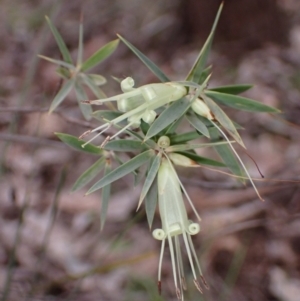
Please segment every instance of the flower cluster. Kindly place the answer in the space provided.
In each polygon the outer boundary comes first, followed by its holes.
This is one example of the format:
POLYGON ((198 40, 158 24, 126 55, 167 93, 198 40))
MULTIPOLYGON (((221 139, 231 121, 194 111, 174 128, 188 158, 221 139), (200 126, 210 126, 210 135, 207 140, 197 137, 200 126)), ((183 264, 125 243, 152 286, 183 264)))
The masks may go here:
MULTIPOLYGON (((79 138, 64 134, 58 134, 60 139, 78 150, 101 156, 89 169, 84 172, 76 182, 73 189, 79 189, 93 180, 104 169, 104 175, 90 187, 87 194, 102 189, 101 228, 103 228, 110 196, 111 184, 128 174, 134 175, 136 184, 144 181, 138 205, 138 209, 144 201, 148 221, 151 228, 158 201, 162 227, 153 231, 153 238, 162 241, 158 272, 158 286, 161 291, 161 276, 162 262, 166 240, 169 246, 174 280, 177 297, 183 301, 183 291, 186 287, 180 242, 184 243, 195 285, 200 292, 202 291, 198 278, 206 288, 208 287, 202 273, 191 236, 200 232, 200 218, 193 205, 175 170, 174 165, 192 167, 206 165, 217 167, 228 167, 233 174, 243 182, 248 178, 256 191, 259 198, 261 198, 245 166, 232 144, 237 143, 245 147, 238 132, 239 126, 228 117, 218 103, 240 110, 255 112, 278 112, 278 110, 251 99, 239 96, 239 94, 249 89, 251 85, 240 85, 226 86, 209 89, 210 67, 204 68, 222 7, 221 5, 211 32, 196 61, 184 81, 176 82, 172 81, 148 58, 121 36, 118 36, 142 61, 157 77, 162 82, 148 84, 135 89, 133 78, 128 77, 121 81, 121 89, 123 93, 107 98, 103 96, 96 100, 85 100, 80 103, 81 107, 93 105, 106 105, 112 110, 102 110, 94 111, 91 116, 101 121, 101 125, 82 134, 79 138), (219 155, 222 162, 197 155, 196 149, 203 147, 213 147, 219 155), (183 193, 197 217, 197 222, 189 221, 183 198, 183 193), (102 138, 100 147, 90 143, 98 137, 102 138), (183 122, 188 123, 193 130, 184 132, 183 122), (82 138, 93 133, 96 135, 85 142, 82 138), (118 166, 114 169, 110 168, 112 159, 118 166), (116 132, 107 135, 108 130, 116 127, 116 132), (124 156, 119 156, 120 152, 131 158, 124 162, 124 156), (146 166, 146 173, 140 172, 142 166, 146 166), (117 110, 111 104, 114 100, 116 104, 117 110), (210 140, 199 143, 199 139, 210 140)), ((76 78, 70 77, 68 86, 54 102, 53 109, 59 104, 74 85, 76 89, 83 79, 90 88, 95 87, 86 78, 96 78, 82 73, 102 60, 105 54, 111 54, 118 42, 113 42, 82 64, 80 58, 76 68, 70 65, 68 53, 64 45, 63 55, 67 62, 61 65, 77 69, 76 78)), ((54 63, 61 64, 61 60, 54 63)))

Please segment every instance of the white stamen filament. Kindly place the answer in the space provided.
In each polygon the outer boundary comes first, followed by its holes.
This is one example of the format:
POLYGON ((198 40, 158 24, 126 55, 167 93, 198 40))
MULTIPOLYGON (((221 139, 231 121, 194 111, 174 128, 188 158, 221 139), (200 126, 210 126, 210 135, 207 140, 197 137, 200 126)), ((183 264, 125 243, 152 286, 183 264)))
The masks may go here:
POLYGON ((178 288, 177 281, 177 277, 176 268, 174 252, 173 244, 172 239, 170 235, 168 235, 167 238, 168 238, 169 246, 171 257, 172 268, 173 272, 174 282, 176 290, 176 293, 178 288))
POLYGON ((162 240, 161 249, 159 261, 158 276, 158 281, 161 282, 161 275, 162 261, 164 252, 165 244, 165 239, 162 240))

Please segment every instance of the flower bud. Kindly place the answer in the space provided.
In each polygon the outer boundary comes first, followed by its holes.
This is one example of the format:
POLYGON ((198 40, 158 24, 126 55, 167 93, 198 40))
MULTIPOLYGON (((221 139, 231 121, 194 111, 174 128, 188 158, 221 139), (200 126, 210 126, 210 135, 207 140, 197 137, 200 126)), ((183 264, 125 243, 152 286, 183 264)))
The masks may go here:
POLYGON ((194 100, 191 106, 192 110, 197 114, 210 120, 212 120, 214 119, 211 113, 209 108, 208 107, 203 101, 198 98, 194 100))
POLYGON ((187 167, 195 167, 199 165, 193 160, 183 155, 175 153, 169 153, 168 156, 170 159, 175 165, 187 167))

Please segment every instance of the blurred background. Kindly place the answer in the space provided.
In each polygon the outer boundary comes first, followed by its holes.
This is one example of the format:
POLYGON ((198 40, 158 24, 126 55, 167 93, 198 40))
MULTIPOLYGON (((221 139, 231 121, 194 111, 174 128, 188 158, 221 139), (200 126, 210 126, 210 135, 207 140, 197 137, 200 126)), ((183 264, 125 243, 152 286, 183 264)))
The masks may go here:
MULTIPOLYGON (((174 80, 182 80, 189 70, 210 30, 220 1, 188 0, 100 0, 73 1, 49 0, 1 0, 0 25, 0 162, 1 166, 0 191, 0 300, 72 300, 76 301, 113 300, 176 300, 169 255, 167 250, 163 262, 163 295, 159 297, 156 285, 158 260, 160 244, 152 238, 143 208, 135 214, 140 187, 132 189, 132 177, 126 177, 115 184, 104 231, 100 232, 99 222, 101 199, 99 192, 84 197, 85 189, 71 194, 70 189, 76 180, 97 158, 71 150, 57 139, 53 132, 62 132, 78 136, 96 122, 84 122, 72 95, 50 116, 46 112, 60 84, 53 64, 38 59, 40 53, 60 60, 60 53, 44 17, 48 15, 60 32, 75 58, 77 51, 79 18, 83 14, 85 58, 120 34, 135 45, 158 65, 174 80)), ((215 172, 203 169, 191 170, 181 169, 179 173, 202 219, 202 232, 193 239, 210 289, 201 296, 195 287, 186 261, 187 285, 186 300, 243 301, 297 301, 300 295, 300 191, 298 182, 257 181, 257 185, 266 202, 260 202, 252 187, 240 187, 235 180, 215 172)), ((254 158, 266 179, 299 179, 300 133, 300 0, 226 0, 209 60, 214 67, 210 86, 244 83, 255 85, 244 95, 282 109, 280 115, 256 114, 227 110, 229 116, 246 128, 240 132, 249 153, 254 158)), ((120 93, 119 85, 110 77, 124 78, 130 76, 134 78, 137 86, 156 81, 156 77, 121 43, 116 53, 93 70, 106 77, 109 83, 102 89, 109 96, 120 93)), ((259 177, 256 167, 242 149, 238 150, 253 177, 259 177)), ((154 220, 154 229, 161 225, 157 214, 154 220)))

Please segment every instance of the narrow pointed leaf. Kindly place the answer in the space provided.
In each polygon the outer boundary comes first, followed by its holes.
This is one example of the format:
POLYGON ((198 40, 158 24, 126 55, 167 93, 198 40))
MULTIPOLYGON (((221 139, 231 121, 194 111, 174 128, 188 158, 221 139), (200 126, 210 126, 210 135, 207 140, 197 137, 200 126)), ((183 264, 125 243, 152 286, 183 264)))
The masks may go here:
POLYGON ((153 123, 150 127, 144 140, 146 141, 148 139, 154 136, 163 130, 174 121, 182 116, 190 106, 190 102, 187 99, 183 98, 172 103, 168 108, 163 111, 160 115, 153 123))
POLYGON ((118 35, 117 35, 120 39, 136 56, 145 64, 148 69, 153 72, 153 74, 157 76, 158 79, 162 82, 167 82, 171 81, 169 79, 158 66, 154 63, 146 56, 134 46, 124 38, 122 36, 118 35))
POLYGON ((119 179, 138 168, 145 163, 154 155, 154 151, 152 150, 148 150, 136 156, 122 165, 118 167, 109 173, 91 187, 87 193, 88 194, 89 194, 119 179))
POLYGON ((109 141, 106 145, 105 143, 104 149, 107 150, 117 151, 124 152, 129 152, 144 151, 149 148, 141 141, 131 140, 119 139, 121 140, 117 140, 109 141))
POLYGON ((184 115, 181 116, 181 117, 176 120, 170 125, 169 126, 166 131, 165 134, 165 135, 169 134, 167 135, 175 133, 178 127, 181 123, 184 117, 184 115))
MULTIPOLYGON (((110 201, 111 189, 111 184, 110 184, 103 186, 102 193, 101 211, 100 216, 100 229, 103 230, 107 214, 109 199, 110 201)), ((106 164, 105 169, 104 176, 108 175, 111 171, 111 166, 110 162, 106 164)))
POLYGON ((75 80, 73 79, 71 79, 65 82, 65 83, 59 91, 52 102, 49 109, 49 113, 51 113, 56 109, 69 93, 73 87, 75 83, 75 80))
POLYGON ((155 210, 157 205, 158 195, 158 189, 157 180, 156 178, 153 182, 151 187, 145 198, 145 207, 147 219, 150 229, 151 229, 153 221, 154 216, 155 214, 155 210))
POLYGON ((254 100, 247 98, 234 95, 227 94, 214 91, 210 91, 206 90, 205 94, 215 100, 230 107, 241 110, 253 112, 261 112, 278 113, 281 111, 273 107, 266 105, 254 100))
POLYGON ((72 191, 75 191, 80 189, 83 187, 95 178, 101 171, 104 167, 105 166, 106 158, 104 157, 102 157, 98 160, 90 167, 79 177, 75 183, 72 188, 72 191))
POLYGON ((79 105, 81 111, 83 115, 86 120, 90 120, 92 117, 92 113, 93 113, 91 105, 85 104, 82 103, 82 101, 87 99, 87 96, 83 88, 80 83, 76 82, 75 85, 75 89, 76 95, 79 105))
POLYGON ((174 145, 170 146, 165 149, 166 152, 174 152, 191 150, 196 149, 202 148, 215 146, 219 145, 228 144, 228 142, 226 141, 221 141, 219 142, 204 143, 196 144, 190 144, 174 145))
POLYGON ((155 179, 161 162, 161 154, 158 154, 153 161, 151 166, 149 170, 143 186, 140 197, 137 209, 138 210, 147 194, 155 179))
POLYGON ((171 145, 178 144, 180 144, 188 142, 192 140, 197 139, 201 137, 203 137, 204 136, 195 131, 191 131, 186 133, 173 135, 169 137, 171 142, 171 145))
POLYGON ((83 63, 80 69, 83 72, 88 70, 95 66, 99 63, 101 62, 111 55, 116 49, 120 40, 116 39, 108 43, 101 48, 96 52, 89 58, 84 62, 83 63))
POLYGON ((190 151, 179 151, 181 152, 177 152, 177 153, 185 156, 193 160, 199 164, 207 165, 211 166, 220 167, 225 167, 227 166, 223 163, 215 160, 200 156, 190 151))
MULTIPOLYGON (((106 110, 97 110, 92 113, 92 116, 96 119, 103 122, 105 120, 111 121, 112 120, 116 118, 121 116, 123 114, 122 112, 106 110)), ((125 119, 124 121, 119 123, 119 125, 126 125, 127 123, 127 121, 125 119)))
POLYGON ((215 117, 219 122, 238 143, 245 148, 244 144, 232 121, 231 120, 221 108, 211 99, 203 94, 203 98, 205 102, 215 117))
POLYGON ((252 88, 254 86, 252 85, 245 84, 241 85, 232 85, 216 87, 217 88, 212 88, 206 91, 211 91, 228 94, 232 94, 235 95, 240 94, 252 88))
POLYGON ((104 85, 107 81, 105 77, 101 75, 95 74, 87 74, 86 76, 97 86, 104 85))
POLYGON ((71 74, 70 70, 64 67, 59 67, 56 69, 56 73, 61 77, 65 79, 69 79, 71 78, 71 74))
POLYGON ((79 29, 79 40, 78 51, 77 62, 77 66, 80 66, 82 64, 83 52, 83 26, 82 22, 80 22, 79 29))
POLYGON ((197 59, 194 65, 190 71, 186 79, 189 81, 195 82, 196 83, 200 83, 200 80, 206 64, 207 62, 208 55, 210 51, 214 35, 219 18, 223 7, 223 2, 220 6, 215 19, 213 26, 209 35, 204 45, 201 50, 197 59))
POLYGON ((73 69, 75 69, 75 66, 69 63, 65 62, 61 60, 54 59, 43 55, 39 55, 37 56, 48 61, 57 65, 65 67, 72 70, 73 69))
POLYGON ((79 138, 68 134, 60 133, 55 133, 56 136, 63 142, 73 148, 82 152, 90 153, 91 154, 99 155, 103 154, 103 150, 96 146, 92 144, 87 144, 83 149, 82 146, 85 142, 84 140, 78 139, 79 138))
POLYGON ((64 60, 68 63, 72 64, 72 59, 69 50, 68 50, 64 41, 60 34, 56 28, 53 24, 51 20, 46 16, 46 20, 50 28, 55 39, 57 43, 64 60))
MULTIPOLYGON (((223 161, 226 165, 231 171, 234 175, 245 177, 245 175, 244 171, 241 167, 240 164, 230 148, 230 146, 226 145, 220 145, 214 147, 223 161)), ((217 129, 215 128, 211 128, 210 130, 210 134, 212 141, 224 141, 219 138, 219 134, 217 129)), ((245 183, 245 179, 238 179, 243 183, 245 183)))
POLYGON ((80 73, 80 77, 81 77, 83 81, 89 88, 94 94, 98 99, 102 99, 106 98, 106 96, 104 92, 97 86, 90 76, 91 75, 85 75, 87 74, 80 73))
POLYGON ((188 114, 190 115, 186 115, 186 117, 189 123, 198 131, 205 136, 209 138, 210 138, 208 129, 207 128, 205 124, 194 114, 188 114))
POLYGON ((200 77, 198 83, 203 83, 210 74, 212 74, 212 65, 209 65, 209 66, 205 68, 202 72, 200 77))

